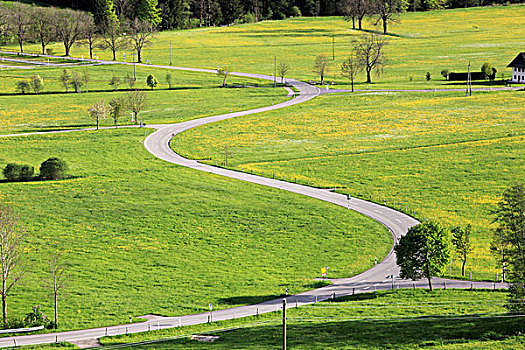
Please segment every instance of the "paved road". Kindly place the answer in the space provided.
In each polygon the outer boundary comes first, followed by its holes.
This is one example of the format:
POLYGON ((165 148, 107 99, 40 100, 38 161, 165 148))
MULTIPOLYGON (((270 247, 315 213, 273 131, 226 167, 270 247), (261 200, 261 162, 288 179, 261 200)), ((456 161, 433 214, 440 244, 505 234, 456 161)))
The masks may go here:
MULTIPOLYGON (((359 212, 379 222, 388 228, 392 234, 395 242, 406 233, 409 227, 418 223, 414 218, 387 207, 355 198, 348 201, 346 196, 325 190, 211 166, 187 159, 175 153, 170 149, 169 144, 174 135, 199 126, 223 120, 287 107, 313 99, 321 93, 318 88, 296 80, 287 80, 290 84, 300 91, 299 95, 291 100, 272 106, 189 121, 171 125, 148 125, 158 130, 145 139, 144 144, 147 150, 160 159, 196 170, 275 188, 315 198, 359 212)), ((131 333, 205 323, 211 321, 226 320, 277 311, 282 307, 282 298, 253 305, 244 306, 217 311, 178 317, 160 317, 151 319, 143 323, 74 331, 49 334, 42 334, 4 338, 0 338, 0 347, 4 347, 50 343, 63 341, 72 342, 99 338, 104 336, 131 333)), ((371 269, 351 278, 332 280, 333 285, 287 297, 288 307, 295 307, 346 295, 396 288, 427 288, 427 281, 408 281, 391 278, 399 273, 392 250, 386 258, 371 269)), ((505 285, 498 283, 472 282, 434 279, 435 287, 464 288, 504 288, 505 285)), ((270 80, 274 77, 255 74, 239 73, 231 73, 235 75, 270 80)), ((217 73, 213 70, 184 68, 164 66, 157 67, 203 72, 217 73)))

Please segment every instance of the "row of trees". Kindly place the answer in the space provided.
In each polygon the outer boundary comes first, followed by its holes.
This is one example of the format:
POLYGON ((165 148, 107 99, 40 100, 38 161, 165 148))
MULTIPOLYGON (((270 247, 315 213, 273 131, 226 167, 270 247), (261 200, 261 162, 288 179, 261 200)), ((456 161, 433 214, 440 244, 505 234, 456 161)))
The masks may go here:
MULTIPOLYGON (((462 261, 462 273, 464 277, 467 258, 472 249, 470 241, 471 228, 469 224, 465 228, 457 227, 452 230, 452 240, 450 230, 436 222, 430 221, 411 227, 406 235, 401 238, 395 248, 397 263, 401 269, 401 277, 416 280, 422 278, 427 278, 432 291, 432 277, 443 275, 450 260, 452 242, 462 261)), ((503 269, 503 280, 505 280, 506 267, 511 282, 509 290, 510 297, 508 306, 512 311, 525 312, 525 187, 523 183, 517 183, 505 191, 502 199, 493 213, 497 226, 495 230, 491 250, 496 254, 498 262, 503 269)))
POLYGON ((115 61, 117 51, 128 48, 136 52, 138 62, 142 62, 142 51, 149 43, 155 32, 155 27, 158 23, 154 15, 137 17, 131 20, 121 21, 117 16, 111 1, 108 1, 104 16, 97 23, 92 15, 86 12, 67 9, 47 8, 36 6, 29 6, 21 3, 7 4, 0 3, 0 39, 5 43, 11 41, 17 42, 22 54, 24 50, 24 43, 40 43, 42 54, 46 54, 46 48, 52 41, 59 41, 63 43, 66 57, 70 55, 70 50, 75 44, 84 45, 89 48, 90 58, 93 59, 93 53, 96 48, 111 50, 115 61))
POLYGON ((123 97, 118 97, 111 99, 107 105, 103 99, 93 104, 88 110, 90 117, 96 121, 96 128, 99 129, 100 120, 109 116, 113 119, 115 127, 118 127, 118 121, 122 115, 126 110, 134 114, 132 122, 139 124, 139 113, 145 108, 147 100, 147 96, 145 92, 137 90, 131 90, 123 97))

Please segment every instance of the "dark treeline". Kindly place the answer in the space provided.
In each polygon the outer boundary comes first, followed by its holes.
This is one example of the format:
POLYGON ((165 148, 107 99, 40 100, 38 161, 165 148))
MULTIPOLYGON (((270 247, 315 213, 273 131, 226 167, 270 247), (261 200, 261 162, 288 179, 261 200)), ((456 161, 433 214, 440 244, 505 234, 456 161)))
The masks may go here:
MULTIPOLYGON (((93 13, 97 24, 101 21, 109 2, 111 2, 120 20, 131 20, 137 17, 142 8, 148 7, 158 9, 161 20, 159 24, 159 29, 180 29, 207 26, 227 25, 238 23, 255 22, 266 19, 277 20, 292 16, 317 16, 348 15, 345 11, 348 7, 349 0, 39 0, 54 6, 70 7, 89 11, 93 13)), ((447 8, 482 6, 500 3, 508 3, 508 0, 401 0, 401 7, 409 11, 416 11, 447 8)), ((512 0, 509 2, 521 2, 518 0, 512 0)))

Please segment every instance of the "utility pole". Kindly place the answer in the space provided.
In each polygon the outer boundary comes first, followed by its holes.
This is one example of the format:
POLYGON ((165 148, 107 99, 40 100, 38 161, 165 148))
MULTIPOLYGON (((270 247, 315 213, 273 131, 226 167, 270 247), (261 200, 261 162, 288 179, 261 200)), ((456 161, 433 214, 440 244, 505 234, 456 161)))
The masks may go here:
POLYGON ((285 350, 287 349, 286 340, 287 335, 286 334, 286 299, 283 299, 283 350, 285 350))
POLYGON ((333 60, 335 60, 335 35, 333 35, 332 38, 333 39, 332 42, 333 60))
POLYGON ((224 164, 227 169, 228 166, 228 158, 229 154, 228 150, 228 146, 226 145, 224 148, 224 155, 225 159, 224 164))
POLYGON ((172 43, 170 40, 170 66, 172 66, 172 43))
POLYGON ((466 96, 468 97, 469 95, 472 96, 471 81, 471 65, 469 61, 468 70, 467 81, 466 96))
POLYGON ((274 88, 276 87, 276 83, 277 67, 277 60, 275 55, 274 58, 274 88))
POLYGON ((134 77, 135 82, 136 80, 136 73, 135 58, 135 52, 133 55, 133 65, 134 77))

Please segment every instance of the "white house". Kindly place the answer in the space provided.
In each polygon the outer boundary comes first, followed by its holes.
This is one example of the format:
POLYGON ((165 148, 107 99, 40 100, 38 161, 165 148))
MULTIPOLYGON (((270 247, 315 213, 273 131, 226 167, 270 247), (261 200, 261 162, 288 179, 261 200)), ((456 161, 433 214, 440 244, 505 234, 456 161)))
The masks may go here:
POLYGON ((525 83, 525 52, 521 52, 507 67, 512 67, 512 73, 511 82, 520 83, 525 83))

